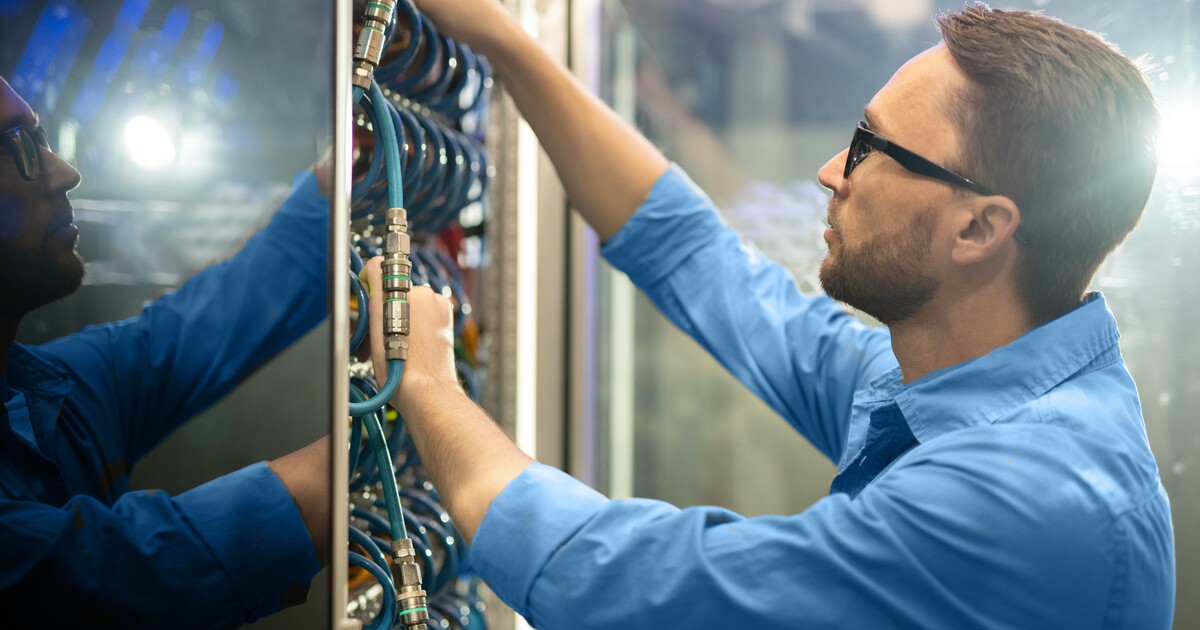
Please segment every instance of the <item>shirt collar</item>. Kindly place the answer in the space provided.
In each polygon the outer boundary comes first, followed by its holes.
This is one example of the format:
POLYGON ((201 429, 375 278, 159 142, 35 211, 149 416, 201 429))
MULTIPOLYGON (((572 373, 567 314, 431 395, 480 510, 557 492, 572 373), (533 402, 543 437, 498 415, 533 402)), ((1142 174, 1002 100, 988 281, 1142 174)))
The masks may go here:
POLYGON ((15 343, 10 352, 6 373, 8 387, 15 390, 47 396, 64 396, 70 392, 73 386, 66 370, 42 356, 37 348, 15 343))
POLYGON ((864 400, 886 401, 894 398, 916 438, 922 442, 954 430, 996 421, 1014 409, 1039 397, 1085 367, 1114 346, 1119 338, 1116 322, 1102 295, 1097 292, 1088 295, 1080 306, 1059 318, 1030 330, 1016 340, 987 354, 954 366, 933 372, 907 385, 902 385, 900 369, 896 368, 875 379, 864 395, 864 400))
POLYGON ((64 369, 40 354, 40 349, 14 344, 10 352, 6 373, 7 380, 3 420, 9 430, 34 451, 48 460, 47 448, 54 433, 63 401, 75 385, 64 369))

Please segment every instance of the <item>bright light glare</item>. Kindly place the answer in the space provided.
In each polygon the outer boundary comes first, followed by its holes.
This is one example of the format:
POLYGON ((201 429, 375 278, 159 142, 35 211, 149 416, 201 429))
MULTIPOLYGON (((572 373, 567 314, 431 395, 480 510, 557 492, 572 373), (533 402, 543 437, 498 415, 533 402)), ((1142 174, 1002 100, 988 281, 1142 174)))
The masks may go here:
POLYGON ((1200 120, 1194 113, 1200 109, 1200 101, 1187 107, 1177 107, 1164 111, 1158 143, 1159 170, 1161 174, 1180 179, 1200 179, 1200 120))
POLYGON ((160 170, 175 162, 176 150, 174 141, 163 125, 149 116, 139 115, 129 120, 124 131, 125 145, 131 159, 142 168, 149 170, 160 170))

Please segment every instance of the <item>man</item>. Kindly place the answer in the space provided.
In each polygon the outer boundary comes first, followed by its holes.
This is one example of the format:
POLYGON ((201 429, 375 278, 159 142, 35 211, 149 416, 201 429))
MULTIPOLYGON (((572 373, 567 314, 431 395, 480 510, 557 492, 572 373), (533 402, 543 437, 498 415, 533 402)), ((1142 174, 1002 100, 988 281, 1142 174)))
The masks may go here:
POLYGON ((34 309, 73 292, 81 282, 84 265, 75 250, 78 235, 67 193, 80 184, 80 174, 51 152, 29 106, 0 77, 0 369, 0 389, 6 396, 0 423, 0 617, 11 624, 27 618, 47 627, 164 628, 234 627, 303 600, 311 580, 327 557, 329 523, 328 437, 275 461, 251 466, 174 497, 157 491, 129 492, 129 468, 181 424, 232 390, 243 377, 319 323, 325 317, 325 287, 328 209, 313 173, 297 179, 296 190, 270 222, 236 257, 197 274, 178 291, 148 305, 139 317, 89 329, 36 348, 13 343, 20 318, 34 309))
POLYGON ((849 149, 833 157, 817 175, 832 194, 821 279, 828 296, 803 296, 784 270, 743 246, 689 179, 554 63, 495 0, 419 0, 441 29, 488 56, 557 167, 571 200, 604 241, 603 252, 653 299, 659 308, 840 466, 829 496, 798 515, 745 518, 718 508, 679 509, 653 500, 610 500, 518 451, 455 387, 447 303, 428 291, 414 290, 412 352, 396 402, 449 511, 471 546, 470 563, 501 597, 539 628, 1168 628, 1174 611, 1174 557, 1169 505, 1146 439, 1136 390, 1119 352, 1116 325, 1101 296, 1083 294, 1096 268, 1137 222, 1154 179, 1156 108, 1137 67, 1093 35, 1034 13, 995 11, 978 4, 937 18, 944 41, 906 63, 872 99, 849 149), (833 298, 858 307, 887 325, 872 331, 841 311, 833 298))

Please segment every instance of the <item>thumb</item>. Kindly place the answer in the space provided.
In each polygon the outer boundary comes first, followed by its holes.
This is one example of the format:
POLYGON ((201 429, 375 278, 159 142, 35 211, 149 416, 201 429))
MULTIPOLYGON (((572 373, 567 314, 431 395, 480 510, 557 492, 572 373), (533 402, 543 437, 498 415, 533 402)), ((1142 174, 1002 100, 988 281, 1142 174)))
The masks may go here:
POLYGON ((383 327, 383 304, 384 296, 381 265, 383 257, 376 257, 367 261, 359 275, 369 294, 369 305, 368 309, 369 325, 369 338, 372 362, 374 369, 377 384, 381 385, 387 379, 387 366, 385 358, 383 327))

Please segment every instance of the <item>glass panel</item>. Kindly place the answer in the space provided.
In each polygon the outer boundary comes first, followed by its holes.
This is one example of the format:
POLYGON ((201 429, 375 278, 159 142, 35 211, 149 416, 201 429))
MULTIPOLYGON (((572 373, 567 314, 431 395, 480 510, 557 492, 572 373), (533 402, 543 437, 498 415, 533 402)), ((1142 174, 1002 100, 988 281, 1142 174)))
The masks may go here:
MULTIPOLYGON (((846 147, 863 106, 903 62, 940 39, 931 21, 936 11, 960 8, 961 4, 928 0, 827 2, 800 0, 726 1, 607 0, 604 4, 604 98, 639 127, 714 198, 730 222, 769 255, 789 266, 802 288, 816 290, 816 269, 825 252, 821 235, 827 198, 814 183, 818 167, 846 147)), ((1200 308, 1200 182, 1197 65, 1200 60, 1193 35, 1198 20, 1195 2, 1176 0, 1145 3, 1039 0, 1007 3, 1012 8, 1036 9, 1102 33, 1132 57, 1146 56, 1164 120, 1161 173, 1139 229, 1104 265, 1094 284, 1104 292, 1122 327, 1122 349, 1140 389, 1148 432, 1175 513, 1179 594, 1200 590, 1200 544, 1189 534, 1200 520, 1200 428, 1193 419, 1200 402, 1200 351, 1187 316, 1200 308)), ((759 401, 750 395, 698 346, 673 327, 639 293, 632 307, 634 326, 627 339, 615 342, 624 313, 616 312, 626 280, 609 276, 599 283, 597 303, 606 306, 598 323, 596 415, 600 420, 596 476, 603 490, 619 492, 612 481, 632 473, 631 493, 681 504, 720 504, 748 514, 796 513, 827 493, 835 468, 759 401), (618 447, 627 420, 633 455, 618 447), (632 393, 613 385, 627 369, 632 393)), ((1177 627, 1200 627, 1200 602, 1181 596, 1177 608, 1177 627)))
MULTIPOLYGON (((86 272, 79 290, 24 317, 17 339, 23 344, 40 344, 78 331, 81 327, 137 316, 147 302, 174 291, 207 266, 231 257, 268 222, 292 190, 293 176, 308 170, 331 146, 331 72, 333 4, 325 0, 244 3, 221 0, 129 0, 105 2, 19 0, 0 3, 0 72, 39 115, 53 149, 82 172, 83 184, 71 195, 86 272)), ((330 341, 327 322, 300 338, 302 331, 291 332, 288 350, 250 357, 242 366, 263 365, 229 396, 207 395, 207 409, 174 433, 140 462, 120 462, 112 471, 123 478, 134 463, 131 489, 158 488, 174 495, 248 465, 284 455, 329 432, 329 403, 330 341)), ((328 584, 323 572, 313 584, 307 603, 258 622, 256 628, 320 628, 328 626, 328 584)), ((298 308, 288 292, 265 284, 237 287, 229 285, 198 309, 227 309, 247 292, 261 304, 256 318, 298 308)), ((208 349, 229 344, 260 344, 260 340, 235 331, 244 319, 225 327, 171 340, 181 348, 207 356, 208 349)), ((153 384, 161 374, 123 374, 153 384)), ((277 253, 302 259, 306 253, 284 246, 277 253)), ((318 282, 312 286, 323 306, 325 289, 318 282)), ((327 233, 327 218, 318 229, 327 233)))

